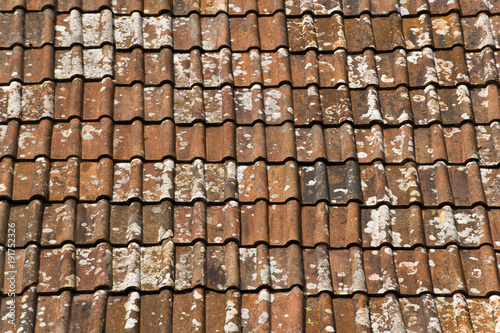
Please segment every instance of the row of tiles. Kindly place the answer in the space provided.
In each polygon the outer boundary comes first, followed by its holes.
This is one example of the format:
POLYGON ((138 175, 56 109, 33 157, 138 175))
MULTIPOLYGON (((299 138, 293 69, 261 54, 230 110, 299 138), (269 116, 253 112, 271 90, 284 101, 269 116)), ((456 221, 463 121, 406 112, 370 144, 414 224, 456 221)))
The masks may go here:
POLYGON ((175 332, 183 333, 192 332, 337 332, 341 333, 384 332, 447 333, 459 332, 468 333, 493 333, 500 324, 500 297, 495 295, 488 298, 466 297, 460 293, 450 297, 439 297, 428 295, 417 297, 398 297, 392 293, 381 297, 358 294, 350 298, 338 298, 326 293, 315 296, 307 296, 297 287, 285 292, 262 290, 257 293, 249 293, 230 290, 224 293, 208 291, 199 288, 187 293, 177 293, 167 290, 154 294, 141 294, 135 291, 118 295, 99 290, 92 294, 76 294, 67 290, 56 296, 38 295, 33 286, 22 295, 11 299, 3 298, 0 307, 2 318, 10 319, 10 313, 18 314, 11 324, 6 320, 0 321, 0 330, 7 332, 15 326, 27 332, 51 332, 55 330, 59 332, 156 332, 160 333, 175 332))
POLYGON ((129 16, 114 16, 109 8, 97 13, 81 13, 76 9, 67 14, 55 14, 51 8, 41 12, 25 12, 19 9, 14 12, 0 13, 0 28, 10 32, 0 36, 0 47, 8 48, 18 44, 28 47, 40 47, 45 44, 53 44, 57 47, 69 47, 75 44, 80 44, 86 47, 98 47, 105 43, 115 44, 116 49, 127 49, 133 47, 142 47, 146 49, 173 48, 177 51, 186 51, 195 47, 208 51, 214 51, 226 46, 237 52, 256 48, 266 52, 287 46, 291 52, 302 52, 308 49, 316 49, 322 51, 332 51, 342 48, 352 52, 359 52, 367 48, 385 51, 401 48, 415 50, 430 46, 437 49, 450 48, 456 45, 462 45, 468 50, 476 50, 488 46, 499 49, 500 43, 500 15, 489 16, 483 12, 473 17, 461 17, 456 12, 446 16, 431 16, 426 13, 414 18, 403 18, 395 13, 390 16, 371 18, 367 13, 358 18, 344 18, 338 14, 328 17, 314 17, 307 15, 300 18, 287 18, 282 11, 272 16, 258 16, 254 13, 241 17, 228 17, 226 13, 215 16, 201 17, 196 13, 186 17, 172 17, 168 14, 150 17, 142 17, 137 11, 129 16))
POLYGON ((115 202, 125 202, 133 200, 140 200, 147 203, 168 200, 179 202, 191 202, 199 200, 215 203, 234 199, 248 204, 259 200, 268 200, 272 203, 282 203, 291 199, 300 199, 304 205, 325 201, 334 204, 345 204, 352 201, 358 201, 369 207, 385 203, 397 206, 407 206, 415 202, 430 207, 448 204, 465 207, 481 203, 495 207, 500 205, 500 169, 480 167, 476 162, 470 162, 465 165, 446 165, 442 160, 432 165, 416 165, 411 162, 400 165, 385 165, 378 161, 369 165, 361 165, 352 159, 342 164, 328 165, 321 161, 305 166, 291 160, 279 165, 269 165, 262 161, 249 165, 237 165, 233 160, 227 160, 223 163, 206 163, 198 158, 191 163, 176 163, 170 159, 152 163, 134 159, 130 162, 116 163, 106 157, 96 162, 80 161, 73 156, 67 161, 55 162, 41 156, 33 162, 16 162, 7 157, 0 161, 0 197, 19 202, 39 197, 52 201, 60 201, 71 198, 87 201, 94 201, 100 198, 108 198, 115 202))
POLYGON ((269 204, 262 200, 252 204, 238 204, 234 200, 222 205, 208 205, 199 201, 191 205, 181 205, 166 201, 160 204, 142 205, 136 201, 128 205, 115 205, 104 199, 94 203, 78 203, 71 198, 63 204, 45 204, 38 200, 34 200, 27 204, 12 204, 7 201, 0 201, 0 245, 13 245, 20 248, 33 241, 43 246, 58 246, 69 241, 81 246, 88 246, 103 240, 116 245, 124 245, 132 241, 148 244, 157 244, 169 238, 177 245, 192 244, 199 239, 211 244, 221 244, 234 241, 243 246, 253 246, 260 243, 281 247, 293 241, 309 248, 322 243, 332 248, 345 248, 350 245, 357 245, 365 248, 377 248, 385 244, 397 249, 424 245, 428 247, 441 247, 451 243, 462 247, 478 247, 484 244, 492 244, 495 250, 500 250, 500 209, 486 209, 481 206, 464 209, 454 209, 447 205, 437 209, 423 209, 416 204, 408 208, 389 208, 386 204, 375 208, 362 208, 356 201, 344 206, 332 206, 322 203, 312 206, 301 206, 298 201, 292 200, 284 204, 269 204), (15 227, 16 237, 13 244, 7 242, 8 228, 15 227))
POLYGON ((8 85, 0 85, 0 122, 4 123, 11 119, 26 121, 38 121, 44 117, 63 121, 76 116, 84 120, 96 120, 107 115, 117 122, 128 122, 134 119, 156 122, 172 118, 176 124, 189 124, 196 121, 218 124, 225 121, 232 121, 244 126, 257 122, 275 125, 289 121, 299 126, 321 123, 325 125, 337 125, 347 121, 357 125, 366 125, 376 122, 393 125, 410 122, 416 125, 428 125, 435 122, 454 126, 470 119, 478 125, 500 120, 500 99, 498 86, 494 84, 469 88, 464 84, 454 88, 437 88, 432 84, 423 89, 409 89, 404 86, 393 89, 379 90, 372 86, 362 90, 350 90, 345 84, 334 88, 318 88, 313 85, 306 88, 293 88, 287 84, 274 88, 269 88, 256 84, 249 88, 234 88, 227 85, 220 89, 204 89, 196 85, 190 89, 176 89, 170 84, 145 87, 138 83, 128 86, 115 86, 112 79, 106 78, 99 82, 84 82, 80 77, 68 82, 58 82, 46 81, 41 84, 23 85, 15 81, 8 85))
POLYGON ((133 289, 145 291, 156 291, 162 288, 172 288, 176 290, 188 290, 201 286, 211 290, 222 291, 232 288, 248 291, 255 290, 265 286, 277 290, 285 290, 298 285, 309 295, 316 295, 321 292, 330 292, 336 295, 350 295, 357 292, 366 292, 370 294, 398 293, 402 295, 418 295, 427 292, 443 295, 461 292, 476 296, 485 296, 500 289, 499 268, 500 252, 496 251, 489 245, 484 245, 478 249, 463 249, 453 245, 440 249, 428 249, 421 247, 404 250, 393 250, 385 245, 378 250, 368 250, 355 246, 345 249, 329 249, 323 245, 306 249, 294 244, 284 247, 269 247, 263 244, 248 248, 239 247, 234 241, 223 245, 207 245, 200 241, 188 246, 177 246, 171 241, 164 241, 161 245, 143 247, 133 242, 126 247, 113 247, 104 242, 89 248, 80 248, 68 243, 59 248, 40 248, 33 244, 23 249, 7 249, 0 246, 0 256, 2 272, 0 279, 0 292, 6 296, 9 292, 22 293, 29 285, 36 285, 38 293, 56 293, 63 289, 71 289, 88 292, 103 287, 117 292, 133 289))
POLYGON ((254 163, 258 160, 281 164, 286 160, 296 160, 301 163, 321 160, 337 163, 344 162, 348 159, 357 159, 359 163, 371 163, 376 160, 391 164, 413 161, 419 164, 428 164, 441 160, 453 164, 463 164, 476 159, 481 166, 494 166, 500 164, 500 122, 494 122, 487 126, 476 126, 468 122, 456 127, 442 127, 439 123, 426 127, 412 127, 409 123, 398 127, 383 127, 377 124, 367 128, 354 128, 349 122, 337 127, 323 127, 318 124, 308 127, 295 127, 291 122, 270 127, 260 123, 249 126, 237 126, 230 121, 218 126, 208 126, 198 122, 190 126, 176 126, 172 120, 166 120, 159 124, 145 124, 140 120, 135 120, 130 124, 115 124, 110 118, 104 117, 100 121, 82 122, 77 117, 68 122, 53 122, 49 119, 43 119, 38 123, 21 124, 15 119, 0 127, 0 158, 11 157, 17 160, 32 160, 42 156, 55 160, 64 160, 73 156, 86 160, 97 160, 103 157, 112 157, 114 161, 129 161, 135 157, 150 161, 160 161, 166 158, 171 158, 178 162, 188 162, 198 158, 210 162, 220 162, 227 159, 236 159, 238 164, 254 163))
POLYGON ((37 83, 47 80, 65 80, 77 77, 94 80, 110 76, 114 78, 117 84, 124 85, 140 82, 150 85, 158 85, 166 82, 175 84, 176 88, 188 88, 198 85, 209 88, 217 88, 223 85, 233 85, 237 87, 249 87, 256 84, 272 86, 293 82, 293 86, 303 88, 311 85, 330 87, 346 84, 353 89, 370 87, 393 88, 403 85, 417 88, 433 84, 446 87, 454 87, 461 84, 482 85, 492 82, 499 82, 500 52, 486 46, 482 51, 465 51, 462 46, 456 46, 451 49, 434 51, 427 46, 420 51, 406 51, 402 49, 381 53, 369 49, 360 54, 348 54, 343 48, 331 53, 322 53, 312 50, 298 54, 289 54, 287 47, 271 52, 261 52, 254 48, 247 52, 233 52, 226 48, 213 52, 202 52, 197 49, 186 52, 174 52, 169 47, 149 52, 139 48, 123 51, 115 51, 112 45, 107 44, 100 48, 88 49, 78 45, 62 50, 55 50, 52 45, 46 45, 41 48, 24 49, 19 45, 10 50, 0 50, 0 62, 7 65, 0 75, 0 83, 6 84, 16 79, 28 83, 37 83))
POLYGON ((51 332, 55 329, 60 332, 98 332, 106 330, 112 332, 190 332, 194 331, 225 332, 276 332, 280 331, 321 332, 384 332, 392 331, 405 332, 467 332, 486 333, 493 332, 498 325, 498 295, 487 298, 467 298, 460 294, 450 297, 423 296, 419 298, 398 298, 391 294, 385 297, 366 297, 358 294, 352 298, 333 298, 326 293, 316 297, 304 297, 300 290, 296 288, 289 292, 273 292, 261 291, 258 295, 231 291, 223 294, 200 290, 188 294, 176 294, 166 291, 156 294, 139 295, 136 291, 126 295, 115 295, 100 291, 93 294, 71 294, 68 290, 59 296, 37 296, 33 289, 28 290, 25 295, 16 297, 14 306, 4 297, 1 310, 5 319, 0 325, 2 331, 13 332, 12 328, 17 327, 23 331, 51 332), (9 320, 12 313, 20 314, 21 319, 9 320), (180 317, 171 314, 182 312, 180 317), (161 310, 152 312, 151 308, 161 310))
POLYGON ((500 2, 496 0, 485 1, 477 0, 459 0, 439 1, 419 0, 415 1, 397 0, 273 0, 141 0, 84 0, 5 0, 0 5, 0 11, 9 11, 19 7, 32 11, 38 11, 50 6, 60 12, 67 12, 74 8, 87 12, 97 11, 104 7, 111 8, 115 14, 129 14, 136 11, 151 15, 166 11, 170 12, 176 15, 186 15, 192 12, 197 12, 208 15, 215 14, 219 12, 226 12, 231 15, 243 15, 250 12, 254 12, 263 15, 273 14, 277 11, 284 11, 288 15, 296 16, 305 13, 312 13, 316 15, 330 15, 337 12, 349 16, 355 16, 365 12, 377 15, 386 15, 392 12, 398 12, 402 15, 415 15, 425 12, 436 14, 444 14, 454 10, 466 15, 474 15, 482 11, 494 14, 500 13, 500 2))

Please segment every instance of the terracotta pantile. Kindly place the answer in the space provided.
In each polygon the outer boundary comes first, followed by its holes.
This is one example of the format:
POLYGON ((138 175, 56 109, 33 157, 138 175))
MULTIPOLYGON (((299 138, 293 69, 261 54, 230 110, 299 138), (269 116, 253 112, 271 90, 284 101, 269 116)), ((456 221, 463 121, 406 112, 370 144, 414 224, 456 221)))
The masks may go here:
POLYGON ((356 139, 357 155, 359 162, 367 162, 375 160, 375 159, 384 160, 384 139, 382 130, 380 125, 375 125, 368 129, 356 129, 355 134, 356 139))
POLYGON ((49 197, 48 198, 52 201, 61 201, 70 197, 75 198, 79 197, 79 185, 78 180, 80 163, 77 158, 72 157, 66 162, 52 162, 50 166, 49 197))
POLYGON ((289 62, 288 50, 281 48, 274 52, 265 52, 260 54, 260 52, 254 49, 251 50, 247 53, 232 53, 232 69, 234 77, 234 84, 237 86, 248 86, 254 83, 259 83, 268 86, 275 86, 284 82, 290 82, 292 78, 289 62))
MULTIPOLYGON (((460 16, 454 12, 449 15, 445 16, 435 17, 432 18, 433 43, 435 48, 447 48, 451 47, 455 45, 464 45, 464 40, 463 35, 461 27, 460 16)), ((465 28, 464 31, 468 31, 465 28)))
MULTIPOLYGON (((114 89, 114 100, 108 101, 106 96, 105 105, 112 103, 110 112, 117 121, 129 121, 134 118, 138 118, 150 121, 160 121, 168 117, 173 118, 173 106, 174 92, 171 85, 167 84, 157 87, 144 87, 138 83, 131 86, 119 86, 114 89), (130 95, 136 96, 132 103, 128 103, 130 95)), ((103 112, 107 109, 103 107, 103 112)), ((90 109, 93 107, 89 105, 90 109)))
POLYGON ((422 215, 419 206, 414 205, 407 209, 390 209, 388 205, 383 205, 375 209, 362 209, 360 218, 361 222, 362 240, 363 247, 377 247, 383 244, 390 244, 396 247, 410 247, 416 244, 425 244, 422 222, 422 215))
MULTIPOLYGON (((171 49, 167 48, 163 48, 156 52, 149 52, 144 54, 144 65, 145 83, 149 85, 158 85, 162 84, 166 82, 174 82, 174 66, 173 53, 171 49)), ((135 58, 139 60, 136 61, 140 61, 140 58, 135 58)), ((135 77, 130 79, 135 79, 135 77)))
MULTIPOLYGON (((200 18, 198 14, 192 14, 188 17, 174 17, 172 24, 173 28, 173 32, 174 48, 177 50, 188 50, 193 47, 201 47, 202 40, 202 36, 200 18)), ((226 29, 229 27, 226 21, 226 29)))
POLYGON ((481 11, 485 11, 493 13, 498 13, 500 8, 500 4, 496 1, 487 4, 480 2, 472 0, 460 0, 460 5, 463 15, 474 15, 481 11))
POLYGON ((289 18, 287 21, 289 47, 292 52, 300 51, 304 51, 310 48, 317 49, 321 51, 332 51, 346 46, 346 42, 344 30, 344 24, 341 16, 336 14, 328 18, 318 17, 314 18, 310 15, 306 15, 301 18, 289 18))
POLYGON ((136 243, 131 243, 125 248, 116 248, 112 249, 113 284, 112 287, 114 291, 121 291, 133 287, 139 288, 142 290, 155 290, 166 286, 173 287, 174 282, 173 278, 173 254, 174 248, 172 242, 164 242, 161 246, 141 247, 136 243))
POLYGON ((189 53, 175 54, 174 58, 175 70, 175 79, 176 87, 190 87, 195 84, 201 84, 207 87, 217 87, 225 83, 232 83, 230 56, 230 51, 227 49, 223 49, 217 53, 208 53, 200 54, 199 50, 193 50, 189 53))
POLYGON ((82 156, 81 141, 81 137, 85 136, 87 140, 95 138, 92 134, 97 136, 97 132, 94 127, 88 126, 86 128, 88 135, 85 135, 82 130, 82 125, 78 118, 74 118, 68 123, 57 123, 53 125, 52 132, 51 148, 50 150, 52 159, 65 159, 72 155, 75 156, 82 156))
POLYGON ((500 135, 499 131, 500 127, 498 122, 494 122, 489 126, 476 126, 476 134, 478 154, 480 160, 480 164, 485 166, 498 164, 500 162, 498 156, 500 156, 499 145, 499 141, 500 135))
POLYGON ((471 89, 470 93, 471 103, 474 114, 474 118, 477 123, 488 123, 495 119, 500 119, 500 108, 498 104, 498 89, 496 85, 490 84, 485 87, 481 88, 477 88, 471 89))
POLYGON ((9 11, 17 7, 25 8, 25 9, 33 11, 41 10, 43 7, 48 6, 54 7, 56 5, 55 4, 54 0, 29 0, 25 1, 13 0, 7 0, 0 6, 0 10, 5 11, 9 11))
POLYGON ((135 120, 129 125, 114 125, 113 142, 113 160, 127 160, 133 158, 144 157, 144 127, 140 120, 135 120))
POLYGON ((35 197, 49 198, 49 178, 50 162, 44 157, 38 157, 35 162, 25 162, 15 163, 12 176, 13 178, 11 191, 12 195, 11 200, 26 200, 35 197))
POLYGON ((143 118, 144 116, 144 89, 140 83, 137 83, 131 86, 119 86, 114 89, 113 116, 117 121, 124 120, 130 120, 136 117, 143 118), (133 102, 129 104, 130 96, 134 96, 133 102))
POLYGON ((407 50, 419 49, 426 46, 432 46, 433 42, 432 37, 433 37, 432 24, 431 17, 427 14, 422 14, 417 17, 411 18, 405 18, 402 20, 402 24, 406 46, 407 50))
POLYGON ((346 203, 352 200, 362 200, 361 186, 359 176, 359 166, 356 162, 349 160, 343 165, 332 165, 328 167, 328 182, 330 199, 331 203, 346 203))
POLYGON ((378 91, 378 102, 380 106, 380 112, 383 117, 384 123, 390 125, 401 124, 401 123, 414 120, 410 99, 410 95, 408 90, 405 86, 401 86, 394 90, 382 90, 378 91))
POLYGON ((246 51, 251 48, 255 48, 262 49, 261 47, 259 35, 259 24, 257 16, 255 13, 251 13, 243 17, 231 17, 230 20, 231 41, 231 46, 232 50, 237 51, 246 51))
POLYGON ((351 105, 353 112, 354 124, 368 124, 374 121, 378 121, 382 122, 383 120, 381 112, 381 108, 378 91, 375 87, 370 86, 363 90, 352 90, 350 93, 351 101, 351 105))
MULTIPOLYGON (((268 208, 267 202, 261 200, 252 205, 250 204, 242 204, 240 213, 241 217, 241 245, 252 245, 260 241, 270 243, 269 233, 268 208)), ((282 220, 283 216, 282 214, 277 222, 283 225, 286 223, 282 220)))
POLYGON ((350 52, 358 52, 362 51, 367 48, 375 48, 375 42, 372 27, 372 22, 368 14, 363 14, 358 18, 348 18, 344 20, 345 28, 345 34, 350 37, 347 40, 347 50, 350 52))
MULTIPOLYGON (((316 124, 309 128, 299 128, 295 129, 295 135, 297 147, 297 157, 300 162, 308 162, 326 158, 326 151, 325 136, 323 130, 321 126, 316 124)), ((339 137, 341 141, 343 137, 339 137)), ((335 140, 337 137, 335 135, 335 140)))
POLYGON ((43 156, 48 157, 50 154, 50 145, 51 129, 52 125, 50 119, 44 119, 38 124, 31 124, 21 125, 16 121, 9 122, 8 125, 2 126, 4 148, 2 155, 10 155, 19 159, 34 159, 37 157, 43 156))
POLYGON ((405 124, 398 128, 386 128, 383 130, 384 140, 384 145, 385 161, 391 163, 398 163, 402 162, 406 160, 415 160, 415 148, 414 129, 409 124, 405 124))
POLYGON ((0 39, 0 44, 4 47, 8 47, 15 43, 24 44, 24 37, 22 32, 23 26, 24 13, 21 9, 17 9, 17 10, 11 13, 0 13, 0 26, 2 29, 2 31, 9 32, 1 35, 0 39))
POLYGON ((175 200, 182 202, 186 202, 199 199, 203 199, 212 202, 224 201, 226 199, 237 197, 236 188, 237 184, 236 179, 236 166, 233 161, 227 161, 224 163, 208 163, 204 164, 201 160, 197 159, 191 164, 175 164, 175 200))
POLYGON ((487 168, 483 168, 479 171, 481 171, 481 178, 486 198, 488 204, 493 206, 497 206, 500 201, 500 196, 496 187, 499 186, 500 180, 500 172, 496 169, 487 168))
POLYGON ((342 11, 342 1, 328 1, 320 0, 313 3, 309 2, 305 2, 298 0, 292 0, 294 1, 285 2, 286 10, 286 15, 299 15, 305 12, 311 12, 317 15, 328 15, 336 11, 342 11))
POLYGON ((68 79, 80 76, 90 79, 99 79, 113 74, 113 49, 111 45, 106 45, 101 49, 86 49, 82 50, 81 46, 74 46, 69 50, 64 50, 56 51, 55 56, 55 64, 54 75, 55 79, 68 79))
POLYGON ((16 35, 16 28, 21 28, 22 23, 16 20, 22 19, 22 11, 18 9, 14 13, 10 26, 16 27, 10 31, 11 37, 7 46, 10 46, 14 42, 22 43, 26 46, 31 47, 39 47, 45 44, 53 43, 54 39, 54 33, 52 23, 55 18, 55 14, 53 10, 49 8, 47 8, 41 12, 30 12, 24 14, 24 36, 23 40, 16 40, 18 36, 22 36, 22 30, 18 30, 16 35))
POLYGON ((74 9, 68 14, 60 14, 56 16, 55 35, 55 45, 58 47, 68 47, 74 44, 82 44, 91 47, 97 47, 104 43, 113 43, 113 29, 112 12, 106 8, 99 13, 93 13, 81 14, 78 10, 74 9))
POLYGON ((2 31, 10 31, 4 34, 0 37, 0 45, 3 47, 8 47, 14 44, 24 44, 23 27, 24 23, 23 21, 25 17, 23 10, 18 9, 11 13, 0 13, 0 26, 2 29, 2 31))
POLYGON ((300 168, 300 173, 302 194, 302 198, 305 203, 315 203, 320 200, 329 201, 329 195, 328 191, 329 189, 327 175, 327 168, 323 162, 316 162, 314 166, 305 166, 300 168))
POLYGON ((373 51, 371 50, 367 50, 361 55, 347 56, 347 64, 349 84, 349 88, 363 88, 369 85, 379 85, 379 78, 378 78, 376 62, 373 51))
POLYGON ((400 16, 396 13, 393 13, 389 16, 377 17, 373 17, 371 20, 373 35, 375 43, 377 50, 391 50, 397 47, 401 47, 405 46, 405 42, 403 33, 402 20, 400 16))
POLYGON ((456 46, 450 51, 435 51, 435 59, 438 77, 439 84, 443 86, 454 86, 458 84, 465 83, 469 83, 470 79, 467 71, 465 55, 464 51, 462 47, 456 46))
POLYGON ((108 158, 103 158, 97 162, 82 162, 80 165, 79 177, 80 175, 80 184, 79 188, 80 200, 96 200, 101 197, 112 198, 113 192, 112 186, 113 182, 113 162, 108 158))
MULTIPOLYGON (((360 211, 358 202, 350 202, 346 207, 336 206, 330 207, 326 213, 328 213, 329 225, 329 241, 331 247, 340 248, 353 244, 359 244, 361 241, 361 237, 359 225, 360 221, 360 211), (345 232, 336 232, 340 230, 345 232)), ((307 230, 309 223, 303 218, 303 232, 304 244, 308 243, 304 230, 307 230)), ((303 208, 303 216, 308 213, 308 208, 303 208)), ((320 239, 324 236, 320 233, 319 235, 320 239)), ((320 229, 315 230, 316 235, 320 229)), ((316 207, 321 209, 321 204, 316 207)), ((318 208, 317 213, 321 211, 318 208)), ((318 223, 322 221, 318 219, 318 223)), ((311 210, 309 210, 310 215, 311 210)))
POLYGON ((230 239, 240 240, 240 226, 239 207, 236 201, 229 201, 226 205, 208 206, 202 202, 198 201, 192 206, 176 206, 173 219, 177 222, 173 226, 174 243, 190 243, 196 240, 203 239, 210 243, 223 243, 230 239))
MULTIPOLYGON (((364 272, 366 280, 367 291, 370 293, 381 294, 388 291, 400 292, 400 286, 398 282, 398 277, 396 271, 397 266, 394 260, 394 254, 390 247, 382 247, 380 250, 364 251, 362 256, 363 260, 364 272)), ((401 274, 404 279, 405 274, 401 274)))
POLYGON ((286 18, 283 12, 278 12, 271 16, 265 16, 259 17, 258 21, 259 27, 259 32, 260 46, 262 50, 269 50, 269 51, 278 49, 280 47, 288 47, 288 42, 286 26, 286 18))
POLYGON ((488 217, 485 210, 481 206, 477 206, 473 209, 461 210, 454 210, 449 206, 445 206, 440 209, 436 209, 424 210, 423 215, 424 226, 426 231, 426 241, 429 246, 442 246, 451 243, 459 244, 463 246, 478 246, 485 243, 491 243, 490 233, 487 227, 488 221, 488 217))
POLYGON ((201 17, 201 32, 202 46, 203 50, 209 51, 218 49, 222 47, 229 47, 231 42, 230 40, 229 19, 227 15, 223 14, 220 14, 214 17, 201 17))
POLYGON ((307 14, 300 18, 291 18, 287 20, 287 33, 289 42, 290 50, 293 52, 300 51, 304 51, 310 48, 317 48, 317 35, 315 29, 315 23, 313 17, 307 14))
POLYGON ((236 118, 234 114, 236 105, 227 102, 232 100, 233 96, 233 89, 229 86, 225 86, 221 89, 202 90, 199 86, 195 86, 189 90, 174 90, 173 112, 176 123, 190 123, 196 120, 206 121, 208 123, 221 123, 223 120, 236 118))
MULTIPOLYGON (((81 138, 75 138, 80 140, 81 144, 81 156, 85 159, 98 159, 105 156, 111 157, 113 153, 113 124, 109 118, 104 117, 98 122, 86 122, 81 125, 81 138)), ((78 123, 76 119, 69 123, 78 123)), ((58 151, 55 148, 54 146, 54 151, 58 151)))
POLYGON ((139 81, 144 82, 145 78, 144 67, 144 54, 140 49, 136 48, 128 52, 116 52, 115 57, 115 76, 117 84, 129 84, 135 81, 139 81))
POLYGON ((415 134, 415 141, 418 143, 416 149, 416 161, 419 163, 430 163, 434 162, 438 160, 442 160, 447 161, 448 156, 445 143, 443 128, 440 124, 433 124, 429 127, 415 128, 414 132, 415 134))
POLYGON ((118 3, 119 2, 112 4, 113 11, 117 13, 118 14, 128 14, 133 11, 142 11, 143 9, 143 1, 137 0, 125 0, 118 3))
POLYGON ((468 206, 478 202, 484 202, 492 198, 488 190, 490 184, 485 183, 484 179, 485 169, 480 169, 476 162, 470 162, 465 166, 450 166, 446 167, 443 162, 439 162, 432 166, 420 166, 419 169, 420 182, 422 189, 423 200, 425 205, 431 205, 440 204, 446 202, 462 206, 468 206), (436 189, 435 193, 430 193, 431 186, 436 189), (483 184, 480 182, 483 177, 483 184))
POLYGON ((467 67, 470 77, 470 84, 477 85, 489 83, 491 81, 498 81, 498 70, 496 66, 496 55, 492 49, 486 46, 482 51, 470 52, 466 52, 466 57, 467 67))
MULTIPOLYGON (((352 107, 350 95, 348 87, 344 85, 340 85, 337 89, 321 89, 320 92, 321 110, 323 114, 323 120, 325 124, 339 124, 345 121, 353 121, 352 107)), ((300 109, 295 113, 299 115, 300 109)))
POLYGON ((86 82, 85 84, 81 78, 76 78, 69 82, 58 82, 55 87, 54 110, 54 118, 59 119, 67 119, 74 116, 82 117, 84 119, 97 119, 103 115, 107 115, 111 116, 113 113, 113 103, 114 86, 110 78, 106 78, 99 82, 86 82))
POLYGON ((294 120, 297 125, 309 125, 315 122, 322 122, 323 118, 323 115, 321 111, 320 95, 317 87, 312 85, 305 89, 293 89, 293 96, 294 120))
POLYGON ((262 124, 258 123, 251 127, 239 127, 237 131, 237 144, 238 148, 237 152, 241 157, 238 159, 243 162, 251 162, 258 158, 262 158, 270 162, 281 162, 290 158, 296 158, 294 128, 289 122, 281 126, 270 126, 264 127, 262 124))
POLYGON ((410 3, 402 3, 399 10, 402 16, 414 15, 425 11, 429 12, 431 10, 431 6, 440 13, 445 13, 451 9, 455 9, 459 10, 459 5, 458 0, 454 0, 446 4, 431 4, 426 1, 418 0, 420 1, 414 1, 410 3))
POLYGON ((399 5, 396 0, 384 1, 373 0, 369 1, 354 2, 343 0, 343 8, 344 12, 348 15, 358 15, 363 12, 368 11, 374 15, 381 14, 386 15, 399 9, 399 5))
POLYGON ((20 294, 30 286, 36 284, 38 280, 37 278, 39 262, 38 258, 40 250, 36 245, 32 244, 22 249, 10 249, 3 247, 5 246, 0 247, 0 259, 5 266, 2 269, 2 277, 0 280, 0 292, 4 295, 9 293, 16 294, 20 294), (9 263, 13 261, 11 257, 14 257, 14 261, 19 264, 14 264, 16 270, 12 270, 9 263))
MULTIPOLYGON (((361 185, 363 189, 363 196, 366 205, 372 206, 381 203, 391 203, 393 194, 389 186, 385 168, 381 162, 377 161, 371 166, 361 166, 361 185)), ((394 196, 394 200, 401 199, 396 196, 394 196)))
POLYGON ((11 50, 5 50, 0 53, 0 62, 9 64, 8 68, 0 78, 1 82, 7 82, 11 79, 17 79, 27 83, 37 83, 46 80, 54 79, 54 50, 52 45, 45 45, 40 48, 32 49, 31 48, 23 50, 20 46, 16 46, 11 50))
POLYGON ((478 146, 475 127, 469 123, 465 123, 460 127, 444 127, 438 124, 434 124, 430 127, 415 129, 415 140, 420 143, 417 149, 417 161, 423 163, 431 163, 439 159, 453 163, 465 163, 469 160, 474 159, 478 159, 478 146))
POLYGON ((375 56, 376 65, 377 69, 377 73, 385 73, 380 75, 379 86, 385 88, 392 88, 403 84, 406 85, 408 84, 408 76, 406 58, 406 53, 401 50, 397 50, 391 53, 386 53, 375 56))

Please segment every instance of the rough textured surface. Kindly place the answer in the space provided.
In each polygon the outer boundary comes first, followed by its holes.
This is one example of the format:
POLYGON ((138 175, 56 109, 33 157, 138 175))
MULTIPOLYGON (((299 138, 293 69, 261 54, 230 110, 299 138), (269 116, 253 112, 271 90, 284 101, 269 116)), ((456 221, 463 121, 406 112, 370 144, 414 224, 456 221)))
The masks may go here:
POLYGON ((415 0, 0 0, 0 265, 0 332, 343 332, 500 332, 500 0, 461 0, 439 1, 415 0), (7 323, 13 299, 16 314, 15 325, 7 323), (15 229, 15 242, 9 241, 12 225, 15 229))

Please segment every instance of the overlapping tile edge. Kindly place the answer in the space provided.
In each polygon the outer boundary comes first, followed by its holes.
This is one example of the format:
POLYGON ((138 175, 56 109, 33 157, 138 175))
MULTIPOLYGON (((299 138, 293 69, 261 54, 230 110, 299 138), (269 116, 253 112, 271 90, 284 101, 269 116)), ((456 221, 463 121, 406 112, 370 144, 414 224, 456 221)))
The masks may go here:
MULTIPOLYGON (((301 1, 93 1, 11 0, 0 3, 0 29, 14 27, 0 38, 0 61, 10 66, 0 77, 0 231, 13 222, 19 228, 16 243, 16 307, 19 331, 225 331, 353 331, 492 332, 500 326, 500 170, 500 110, 498 94, 500 2, 460 1, 301 1)), ((0 234, 0 267, 7 263, 6 234, 0 234)), ((2 321, 7 313, 6 280, 1 279, 2 321)))

